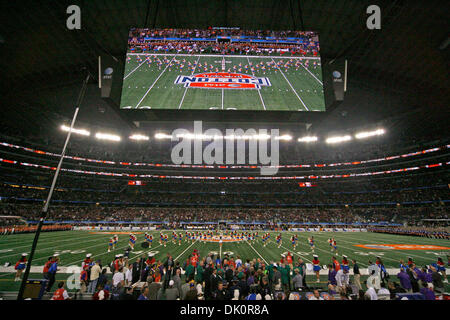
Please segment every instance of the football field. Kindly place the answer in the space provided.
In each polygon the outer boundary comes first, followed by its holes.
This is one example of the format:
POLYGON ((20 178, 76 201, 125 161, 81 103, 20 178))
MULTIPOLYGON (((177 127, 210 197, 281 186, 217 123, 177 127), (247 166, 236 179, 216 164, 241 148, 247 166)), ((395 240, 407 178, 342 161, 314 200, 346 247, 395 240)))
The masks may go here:
MULTIPOLYGON (((315 252, 319 257, 321 265, 328 265, 331 261, 333 254, 327 240, 331 237, 336 238, 338 249, 338 261, 342 261, 342 254, 347 255, 349 260, 356 259, 364 275, 369 260, 375 262, 376 256, 380 256, 394 280, 399 281, 395 276, 398 272, 400 259, 407 260, 410 256, 419 267, 436 262, 439 256, 447 263, 447 256, 450 252, 450 240, 445 240, 364 232, 296 232, 299 240, 294 251, 289 238, 295 233, 289 232, 282 232, 282 244, 280 248, 274 241, 279 232, 272 232, 269 243, 264 247, 260 238, 252 242, 245 241, 225 242, 220 246, 218 241, 182 241, 181 245, 170 242, 172 231, 162 231, 170 237, 166 247, 159 244, 159 231, 150 231, 154 240, 151 248, 143 249, 140 244, 144 241, 144 232, 135 232, 138 239, 134 250, 130 254, 130 263, 135 262, 138 258, 143 256, 147 257, 149 252, 153 252, 155 259, 165 262, 167 252, 182 264, 196 248, 202 258, 209 253, 214 253, 222 257, 226 254, 236 257, 240 256, 242 260, 258 258, 267 263, 279 262, 283 253, 292 252, 295 261, 301 256, 306 263, 311 263, 313 253, 307 240, 309 236, 314 236, 315 242, 315 252)), ((60 254, 61 261, 56 279, 67 280, 71 271, 66 268, 70 266, 80 266, 87 253, 92 253, 94 261, 100 259, 104 267, 113 260, 115 254, 123 254, 128 245, 128 232, 106 231, 91 230, 93 231, 67 231, 42 233, 37 248, 33 262, 30 278, 37 279, 42 278, 42 267, 49 257, 56 253, 60 254), (120 238, 115 250, 108 253, 107 248, 108 241, 115 233, 120 238)), ((0 235, 0 291, 17 291, 21 282, 14 282, 14 266, 21 254, 30 250, 34 234, 0 235), (6 262, 11 265, 6 267, 6 262)), ((323 269, 321 273, 321 285, 326 287, 327 270, 323 269)), ((315 277, 310 271, 306 279, 310 283, 314 281, 315 277)), ((450 289, 446 283, 446 290, 450 289)))
POLYGON ((146 54, 128 53, 125 67, 121 103, 121 109, 166 109, 227 110, 284 111, 325 111, 325 106, 320 58, 316 57, 249 56, 168 54, 146 54), (189 83, 193 81, 198 83, 189 83))

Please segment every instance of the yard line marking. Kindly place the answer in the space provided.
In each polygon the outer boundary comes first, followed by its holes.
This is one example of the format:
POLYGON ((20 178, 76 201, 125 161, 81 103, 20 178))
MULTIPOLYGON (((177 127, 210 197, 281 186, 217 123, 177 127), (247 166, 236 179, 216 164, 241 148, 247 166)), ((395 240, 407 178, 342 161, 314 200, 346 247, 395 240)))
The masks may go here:
POLYGON ((312 76, 323 86, 322 80, 321 82, 315 75, 314 77, 314 74, 310 71, 309 71, 301 62, 300 64, 305 70, 311 74, 311 76, 312 76))
POLYGON ((245 240, 249 246, 253 249, 264 262, 268 265, 268 263, 255 248, 246 240, 245 240))
POLYGON ((195 240, 192 244, 185 249, 181 254, 177 256, 174 260, 175 261, 181 256, 191 247, 199 240, 195 240))
MULTIPOLYGON (((405 250, 405 255, 422 259, 425 259, 430 258, 430 260, 433 260, 432 257, 425 256, 421 256, 410 253, 408 252, 411 250, 405 250), (407 251, 408 253, 406 253, 407 251)), ((400 260, 395 260, 388 257, 383 256, 383 260, 385 258, 389 260, 397 261, 398 262, 400 260)), ((398 253, 397 250, 393 250, 391 251, 385 251, 388 253, 392 252, 393 253, 398 253)), ((384 242, 376 241, 370 241, 372 242, 382 244, 384 244, 384 242)), ((351 242, 340 239, 339 240, 344 242, 351 243, 351 242)), ((355 238, 349 237, 346 238, 358 240, 360 240, 355 238)), ((386 237, 385 239, 387 239, 386 237)))
MULTIPOLYGON (((258 90, 257 88, 259 96, 263 107, 265 111, 266 109, 266 107, 261 94, 260 91, 260 87, 258 90)), ((255 77, 255 74, 250 65, 250 61, 248 56, 247 58, 249 65, 251 71, 253 76, 255 77)))
MULTIPOLYGON (((334 256, 335 254, 334 252, 328 251, 324 249, 320 248, 319 247, 315 245, 315 249, 321 250, 322 251, 326 253, 332 255, 330 256, 334 256)), ((364 263, 360 262, 358 263, 362 266, 367 266, 368 268, 368 265, 364 263)), ((353 249, 354 248, 349 248, 344 246, 340 246, 340 247, 345 248, 351 250, 349 249, 353 249)), ((314 236, 318 237, 320 236, 316 234, 314 236)), ((290 233, 293 234, 295 233, 290 233)), ((341 241, 340 238, 339 240, 341 241)), ((341 255, 342 257, 342 252, 341 255)))
POLYGON ((282 244, 281 247, 289 251, 290 252, 291 252, 295 255, 296 255, 309 262, 312 263, 312 261, 308 259, 304 256, 299 254, 293 250, 288 249, 288 248, 283 246, 282 244))
POLYGON ((220 90, 222 91, 221 106, 222 110, 224 109, 224 89, 220 90))
POLYGON ((272 60, 276 67, 280 72, 283 76, 291 88, 294 93, 300 101, 306 110, 309 111, 308 107, 305 104, 294 89, 292 85, 284 74, 272 58, 272 60))
MULTIPOLYGON (((102 254, 97 254, 93 255, 93 258, 95 258, 99 256, 103 256, 104 254, 113 253, 117 250, 123 249, 129 246, 129 245, 128 241, 126 245, 122 247, 118 247, 117 249, 112 249, 114 250, 110 252, 100 253, 102 254)), ((85 259, 80 259, 82 260, 77 260, 73 262, 72 263, 73 263, 77 262, 81 262, 85 259)), ((96 245, 96 246, 105 245, 104 243, 96 245)), ((70 264, 72 264, 70 263, 66 264, 60 266, 66 266, 70 264)), ((93 247, 96 247, 94 246, 90 246, 92 247, 83 248, 85 249, 93 247)), ((158 232, 153 232, 152 235, 156 233, 158 232)))
MULTIPOLYGON (((66 240, 60 240, 57 245, 51 247, 47 247, 40 249, 36 250, 36 252, 45 252, 49 250, 53 250, 54 248, 59 247, 61 242, 69 241, 73 241, 75 239, 68 239, 66 240)), ((5 257, 15 256, 19 255, 19 253, 15 253, 15 254, 4 255, 0 256, 0 259, 7 258, 5 257)), ((91 240, 79 242, 77 244, 93 242, 94 241, 98 241, 98 239, 93 239, 91 240)), ((27 245, 23 247, 29 247, 32 245, 27 245)), ((65 244, 67 245, 63 245, 63 247, 68 246, 69 244, 65 244)), ((14 249, 21 248, 19 247, 14 247, 14 249)))
POLYGON ((153 83, 141 99, 136 106, 135 109, 139 108, 138 107, 150 91, 159 79, 165 72, 171 64, 171 63, 176 56, 175 54, 174 57, 173 57, 165 68, 153 83))
POLYGON ((125 80, 127 78, 143 64, 148 60, 144 59, 145 60, 141 63, 127 75, 122 79, 125 80))
MULTIPOLYGON (((189 87, 190 86, 186 87, 183 95, 179 105, 178 108, 179 109, 181 109, 182 104, 184 100, 186 94, 189 87)), ((191 77, 195 72, 195 70, 198 64, 199 59, 200 61, 200 55, 196 62, 196 64, 191 74, 191 77)))

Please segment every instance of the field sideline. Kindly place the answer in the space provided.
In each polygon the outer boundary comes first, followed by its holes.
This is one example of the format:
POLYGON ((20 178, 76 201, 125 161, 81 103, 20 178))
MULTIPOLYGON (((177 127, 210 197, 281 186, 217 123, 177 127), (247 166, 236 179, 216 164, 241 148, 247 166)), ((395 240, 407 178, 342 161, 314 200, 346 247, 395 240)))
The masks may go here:
POLYGON ((256 110, 317 111, 325 111, 325 106, 322 79, 322 70, 320 64, 313 66, 313 61, 320 63, 320 59, 312 57, 248 56, 195 55, 171 54, 128 54, 130 60, 126 62, 124 76, 121 104, 121 108, 130 109, 169 109, 236 110, 256 110), (271 86, 263 86, 259 89, 220 89, 186 88, 182 85, 173 83, 180 74, 188 76, 206 72, 198 67, 193 70, 187 67, 188 63, 194 64, 196 62, 202 64, 207 62, 209 66, 215 66, 209 72, 227 70, 256 77, 268 78, 271 86), (233 66, 244 66, 250 62, 254 65, 264 62, 279 61, 287 62, 291 59, 295 61, 302 61, 302 65, 297 67, 292 66, 264 71, 260 68, 253 70, 233 71, 233 66), (162 65, 158 67, 154 62, 147 66, 145 57, 173 60, 174 59, 184 59, 185 68, 181 70, 175 66, 162 65), (308 67, 303 66, 306 60, 312 61, 308 67), (144 58, 142 62, 138 61, 137 57, 144 58))
MULTIPOLYGON (((436 262, 438 256, 447 261, 446 255, 450 253, 450 241, 437 239, 361 232, 352 233, 336 232, 296 232, 300 238, 295 252, 289 240, 293 232, 282 232, 283 243, 281 249, 275 244, 275 238, 278 232, 271 232, 271 242, 264 248, 260 239, 251 244, 245 241, 241 243, 229 242, 224 242, 221 249, 218 243, 196 241, 195 243, 183 241, 181 245, 175 244, 169 241, 166 247, 159 245, 159 231, 150 231, 154 238, 152 248, 143 250, 140 245, 144 238, 143 232, 137 235, 138 240, 134 250, 130 255, 130 263, 143 255, 147 256, 148 252, 153 251, 156 259, 164 260, 168 252, 182 264, 196 248, 202 257, 211 252, 215 252, 223 257, 227 253, 234 256, 240 256, 242 260, 258 258, 268 263, 279 262, 282 254, 289 251, 293 254, 295 259, 302 257, 306 263, 310 263, 313 255, 306 239, 313 234, 316 241, 315 253, 319 256, 322 265, 331 263, 331 259, 333 255, 327 242, 327 238, 334 237, 337 241, 339 256, 338 261, 342 260, 342 254, 347 255, 349 259, 356 259, 363 270, 368 266, 368 260, 374 262, 376 256, 381 256, 386 267, 397 273, 400 258, 406 260, 410 256, 420 266, 436 262), (356 246, 369 244, 375 245, 386 244, 429 245, 445 247, 437 250, 420 250, 368 249, 356 246)), ((87 253, 91 253, 94 260, 99 258, 104 266, 112 261, 115 254, 123 253, 128 246, 128 234, 119 234, 119 241, 115 251, 107 253, 107 243, 111 235, 104 232, 82 231, 44 232, 40 238, 33 263, 31 276, 40 278, 43 265, 48 257, 56 253, 60 253, 62 272, 66 267, 74 265, 79 266, 87 253)), ((13 267, 23 252, 29 252, 34 234, 0 235, 0 291, 18 290, 19 282, 13 283, 13 267), (12 263, 10 267, 4 268, 6 262, 12 263)), ((67 276, 59 272, 58 278, 66 280, 67 276)), ((323 278, 325 281, 327 271, 322 269, 323 278)), ((168 235, 170 240, 171 231, 162 232, 168 235)))

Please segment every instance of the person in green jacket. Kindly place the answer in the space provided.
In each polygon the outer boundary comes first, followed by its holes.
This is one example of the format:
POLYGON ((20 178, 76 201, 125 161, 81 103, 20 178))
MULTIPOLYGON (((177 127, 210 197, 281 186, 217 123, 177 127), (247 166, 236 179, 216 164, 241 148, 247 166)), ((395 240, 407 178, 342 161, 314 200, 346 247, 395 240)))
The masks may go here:
POLYGON ((274 274, 273 269, 273 262, 271 262, 266 268, 269 279, 270 286, 271 284, 272 286, 273 274, 274 274))
POLYGON ((199 284, 203 283, 203 272, 204 272, 203 268, 200 263, 197 263, 197 274, 195 279, 196 283, 201 283, 199 284))
POLYGON ((279 269, 279 270, 281 274, 281 281, 283 289, 286 293, 289 289, 289 275, 290 267, 282 263, 279 269))
POLYGON ((186 267, 185 273, 186 279, 194 279, 194 271, 195 273, 194 267, 190 264, 189 263, 186 267))

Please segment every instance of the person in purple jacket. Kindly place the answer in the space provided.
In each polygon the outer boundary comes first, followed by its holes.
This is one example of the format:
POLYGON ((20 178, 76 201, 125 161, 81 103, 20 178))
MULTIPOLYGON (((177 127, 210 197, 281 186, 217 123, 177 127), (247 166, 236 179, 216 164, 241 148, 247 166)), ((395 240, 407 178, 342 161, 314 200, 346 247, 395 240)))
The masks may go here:
POLYGON ((328 275, 328 280, 329 284, 331 284, 335 286, 337 285, 336 276, 337 273, 333 266, 334 265, 329 264, 328 267, 329 270, 328 275))
POLYGON ((429 285, 429 286, 421 288, 420 290, 420 294, 421 293, 425 296, 425 300, 436 300, 436 297, 434 292, 432 288, 433 287, 429 285))
POLYGON ((397 277, 399 280, 402 288, 406 290, 408 293, 412 293, 412 288, 411 281, 409 275, 403 270, 405 269, 400 269, 400 271, 397 275, 397 277))

